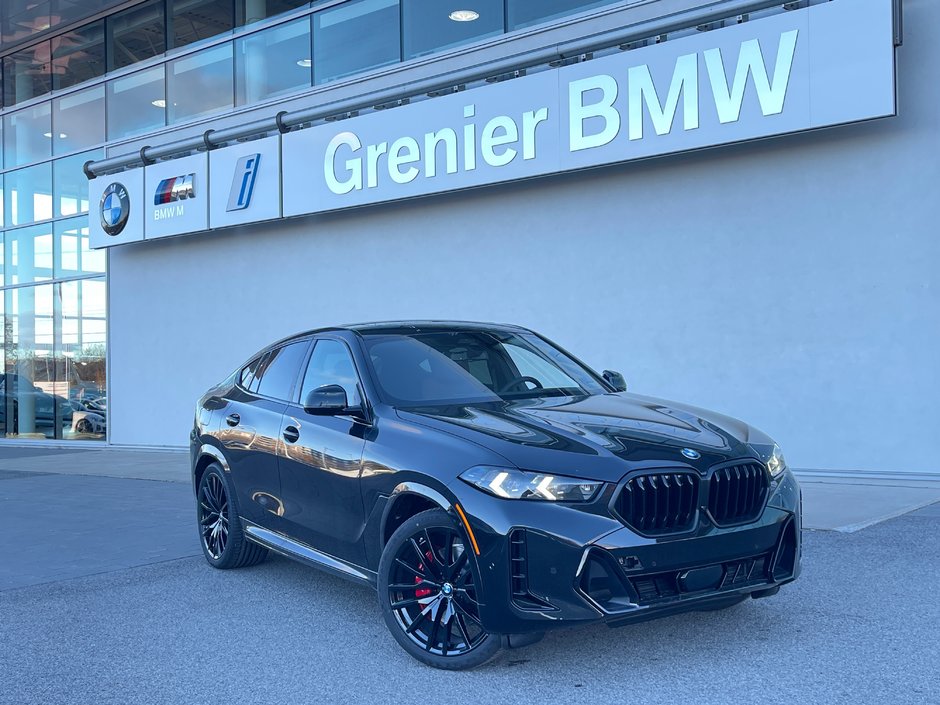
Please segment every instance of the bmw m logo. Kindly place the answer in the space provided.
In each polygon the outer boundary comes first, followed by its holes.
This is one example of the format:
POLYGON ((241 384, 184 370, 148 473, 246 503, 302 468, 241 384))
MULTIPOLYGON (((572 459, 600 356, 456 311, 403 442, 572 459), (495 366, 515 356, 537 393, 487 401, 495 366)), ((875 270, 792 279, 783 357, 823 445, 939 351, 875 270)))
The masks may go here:
POLYGON ((178 201, 196 197, 194 183, 195 174, 189 174, 187 175, 165 179, 159 183, 154 196, 154 206, 164 205, 178 201))
POLYGON ((106 187, 102 195, 99 206, 101 227, 109 236, 116 236, 121 233, 127 222, 130 211, 130 203, 127 190, 122 183, 115 182, 106 187))
POLYGON ((687 448, 683 448, 680 453, 686 458, 692 460, 696 460, 700 458, 701 454, 697 451, 693 449, 687 448))

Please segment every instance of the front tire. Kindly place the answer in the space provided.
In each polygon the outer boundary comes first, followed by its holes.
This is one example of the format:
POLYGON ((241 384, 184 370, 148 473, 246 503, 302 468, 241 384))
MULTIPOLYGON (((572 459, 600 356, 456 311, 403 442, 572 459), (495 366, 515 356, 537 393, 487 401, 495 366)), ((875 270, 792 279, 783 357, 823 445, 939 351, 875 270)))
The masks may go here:
POLYGON ((403 649, 418 661, 436 668, 451 670, 464 670, 477 667, 489 660, 500 650, 500 638, 485 631, 480 620, 478 599, 480 579, 476 563, 462 530, 444 510, 434 509, 420 513, 404 522, 392 535, 381 556, 378 577, 378 598, 387 627, 403 649))
POLYGON ((267 549, 248 540, 241 528, 233 485, 228 475, 218 463, 212 463, 206 469, 201 478, 197 492, 197 519, 201 545, 206 559, 214 568, 223 569, 239 568, 258 564, 267 557, 267 549))

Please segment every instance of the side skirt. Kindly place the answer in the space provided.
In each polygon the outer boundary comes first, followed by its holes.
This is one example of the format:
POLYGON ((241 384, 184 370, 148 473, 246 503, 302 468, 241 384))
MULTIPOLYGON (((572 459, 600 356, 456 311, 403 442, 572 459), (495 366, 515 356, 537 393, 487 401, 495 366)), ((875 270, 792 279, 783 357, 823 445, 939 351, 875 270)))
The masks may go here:
POLYGON ((272 531, 242 519, 245 533, 250 540, 288 558, 294 559, 346 579, 375 588, 377 584, 377 573, 318 551, 306 545, 277 532, 272 531))

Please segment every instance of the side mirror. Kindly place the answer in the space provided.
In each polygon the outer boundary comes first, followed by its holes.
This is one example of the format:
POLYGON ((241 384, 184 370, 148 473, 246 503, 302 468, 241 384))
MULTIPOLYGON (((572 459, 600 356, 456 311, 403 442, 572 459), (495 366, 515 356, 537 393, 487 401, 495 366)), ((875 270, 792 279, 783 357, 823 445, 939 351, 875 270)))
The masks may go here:
POLYGON ((604 370, 602 374, 604 380, 619 393, 627 390, 627 386, 624 378, 621 373, 609 370, 604 370))
POLYGON ((339 385, 325 385, 310 391, 304 400, 304 410, 311 415, 336 415, 345 412, 348 408, 348 402, 345 390, 339 385))

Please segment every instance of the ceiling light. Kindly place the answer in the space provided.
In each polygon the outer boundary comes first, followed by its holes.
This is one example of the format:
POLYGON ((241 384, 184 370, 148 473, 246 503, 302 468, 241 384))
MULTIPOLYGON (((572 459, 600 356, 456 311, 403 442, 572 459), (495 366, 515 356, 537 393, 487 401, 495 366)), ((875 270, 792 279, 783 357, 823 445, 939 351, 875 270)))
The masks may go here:
POLYGON ((165 108, 166 106, 166 100, 164 99, 156 99, 152 101, 152 105, 159 108, 165 108))
POLYGON ((310 68, 312 64, 312 60, 308 58, 297 60, 296 64, 303 68, 310 68))
POLYGON ((473 10, 455 10, 449 14, 449 18, 454 21, 461 22, 470 22, 478 19, 480 14, 473 10))
MULTIPOLYGON (((59 139, 63 139, 67 138, 67 134, 65 133, 59 133, 58 136, 59 139)), ((44 137, 49 138, 51 139, 53 135, 52 132, 46 132, 45 134, 44 132, 44 137)))

